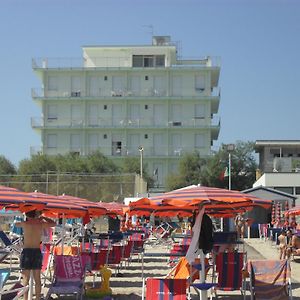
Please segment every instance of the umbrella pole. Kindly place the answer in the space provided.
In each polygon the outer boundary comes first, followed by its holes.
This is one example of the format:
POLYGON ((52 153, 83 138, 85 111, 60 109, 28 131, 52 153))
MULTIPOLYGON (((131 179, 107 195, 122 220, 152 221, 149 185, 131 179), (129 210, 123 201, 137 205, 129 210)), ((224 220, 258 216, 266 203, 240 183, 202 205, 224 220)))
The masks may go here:
MULTIPOLYGON (((202 249, 199 249, 200 253, 199 252, 200 256, 201 267, 200 274, 200 283, 205 283, 205 256, 202 249)), ((207 300, 207 290, 200 290, 200 300, 207 300)))
POLYGON ((66 223, 65 216, 63 213, 62 218, 63 216, 62 221, 62 248, 61 252, 62 250, 62 256, 64 253, 64 248, 65 232, 65 225, 66 223))

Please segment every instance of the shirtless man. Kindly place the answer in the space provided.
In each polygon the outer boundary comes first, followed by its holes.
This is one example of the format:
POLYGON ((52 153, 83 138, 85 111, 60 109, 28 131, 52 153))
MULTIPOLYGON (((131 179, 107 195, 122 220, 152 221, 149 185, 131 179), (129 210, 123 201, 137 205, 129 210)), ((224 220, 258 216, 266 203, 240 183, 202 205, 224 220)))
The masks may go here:
POLYGON ((299 255, 300 255, 300 237, 299 237, 296 235, 292 234, 291 230, 288 230, 287 232, 287 236, 289 240, 287 252, 287 256, 288 258, 292 255, 290 254, 299 255))
POLYGON ((280 259, 285 259, 286 255, 287 247, 287 235, 285 231, 283 230, 279 236, 278 235, 279 247, 279 252, 280 250, 279 259, 282 260, 280 259))
MULTIPOLYGON (((40 246, 42 235, 43 229, 56 226, 56 223, 52 220, 45 217, 39 217, 39 213, 36 211, 31 211, 26 214, 26 221, 17 223, 16 224, 17 227, 21 227, 23 229, 24 239, 24 247, 20 259, 20 268, 22 269, 23 279, 23 284, 28 286, 31 271, 32 271, 35 284, 35 290, 36 300, 40 300, 41 296, 41 278, 42 256, 40 246)), ((28 293, 24 294, 24 299, 27 300, 28 298, 28 293)))

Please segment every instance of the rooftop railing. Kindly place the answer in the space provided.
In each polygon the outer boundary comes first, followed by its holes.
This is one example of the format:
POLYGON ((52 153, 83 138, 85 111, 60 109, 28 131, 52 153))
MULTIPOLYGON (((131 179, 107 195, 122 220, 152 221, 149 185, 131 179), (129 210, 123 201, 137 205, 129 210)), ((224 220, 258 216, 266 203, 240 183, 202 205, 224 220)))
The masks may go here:
MULTIPOLYGON (((73 69, 90 68, 132 68, 132 59, 129 57, 91 57, 85 58, 81 57, 75 58, 56 58, 32 58, 32 69, 49 69, 56 68, 54 69, 67 68, 73 69)), ((182 67, 220 67, 220 57, 209 57, 195 58, 183 59, 179 59, 175 62, 171 64, 171 68, 182 67)), ((145 67, 143 68, 147 69, 150 67, 145 67)), ((167 67, 166 65, 161 67, 167 67)))

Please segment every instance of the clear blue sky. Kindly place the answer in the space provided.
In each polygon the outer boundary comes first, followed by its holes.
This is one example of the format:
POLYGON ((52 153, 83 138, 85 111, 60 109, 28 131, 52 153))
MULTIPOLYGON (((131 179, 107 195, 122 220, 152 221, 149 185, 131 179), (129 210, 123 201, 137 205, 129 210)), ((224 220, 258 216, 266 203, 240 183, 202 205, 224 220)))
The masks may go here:
POLYGON ((31 67, 31 59, 39 57, 81 57, 81 45, 129 44, 151 44, 151 34, 149 28, 142 26, 151 24, 154 29, 154 35, 171 35, 173 41, 181 41, 183 57, 199 57, 205 55, 220 56, 222 61, 220 78, 221 98, 219 113, 221 120, 221 132, 216 146, 226 143, 233 143, 238 140, 247 141, 254 141, 258 139, 300 139, 300 1, 295 0, 63 0, 1 0, 0 9, 0 34, 1 38, 0 55, 1 66, 0 77, 1 90, 0 141, 0 155, 3 155, 17 166, 20 160, 30 157, 30 146, 40 146, 39 136, 31 129, 30 118, 40 116, 40 110, 31 98, 31 88, 41 86, 31 67))

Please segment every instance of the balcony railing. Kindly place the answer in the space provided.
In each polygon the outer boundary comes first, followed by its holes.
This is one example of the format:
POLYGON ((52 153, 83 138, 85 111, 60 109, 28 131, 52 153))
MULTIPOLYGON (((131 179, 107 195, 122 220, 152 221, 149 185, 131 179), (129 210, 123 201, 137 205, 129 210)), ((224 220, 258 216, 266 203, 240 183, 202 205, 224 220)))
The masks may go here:
POLYGON ((185 95, 173 95, 173 93, 165 90, 158 90, 154 88, 150 88, 144 89, 140 91, 133 91, 129 89, 115 90, 107 91, 100 88, 95 91, 90 92, 82 90, 73 91, 67 90, 48 90, 41 88, 32 88, 31 95, 33 99, 43 98, 47 99, 54 98, 67 98, 65 99, 74 98, 93 98, 128 97, 130 98, 135 97, 151 97, 155 98, 160 97, 160 98, 164 97, 187 98, 195 98, 195 99, 207 97, 220 97, 220 88, 214 88, 210 91, 206 90, 192 90, 189 92, 183 94, 185 95))
MULTIPOLYGON (((132 59, 128 57, 86 57, 88 58, 80 57, 75 58, 32 58, 32 69, 49 69, 56 68, 54 69, 67 68, 71 69, 88 68, 132 68, 132 59)), ((216 67, 220 66, 220 57, 216 57, 206 56, 208 57, 180 59, 170 66, 173 68, 188 67, 216 67)))
MULTIPOLYGON (((102 147, 92 146, 86 145, 88 146, 68 147, 60 147, 34 146, 30 148, 30 154, 33 155, 43 154, 52 155, 65 154, 84 155, 88 155, 99 151, 105 155, 111 157, 140 157, 139 147, 128 147, 124 146, 120 147, 102 147)), ((203 155, 209 155, 210 151, 209 147, 205 148, 205 147, 196 148, 198 147, 189 147, 179 146, 175 147, 171 146, 161 146, 159 147, 144 147, 143 156, 151 158, 152 157, 178 157, 182 156, 187 153, 198 151, 203 155)))
POLYGON ((212 119, 198 118, 193 118, 189 120, 182 120, 184 121, 176 120, 165 121, 163 120, 156 120, 153 118, 129 119, 125 118, 116 119, 108 118, 89 118, 86 120, 82 118, 60 118, 52 116, 48 118, 38 117, 31 117, 31 124, 32 128, 39 129, 54 128, 58 129, 75 128, 147 128, 151 129, 160 128, 213 128, 220 127, 220 117, 216 116, 212 119))

